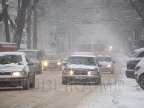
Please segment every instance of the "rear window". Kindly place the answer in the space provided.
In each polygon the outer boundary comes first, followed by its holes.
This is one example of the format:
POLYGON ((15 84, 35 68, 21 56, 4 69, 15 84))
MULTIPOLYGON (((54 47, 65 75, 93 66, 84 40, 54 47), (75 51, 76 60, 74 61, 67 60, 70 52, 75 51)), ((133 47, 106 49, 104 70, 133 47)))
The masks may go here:
POLYGON ((37 54, 36 51, 24 51, 26 55, 29 59, 36 59, 37 54))
POLYGON ((97 57, 97 59, 96 57, 97 61, 104 61, 111 62, 112 60, 112 58, 110 57, 97 57))

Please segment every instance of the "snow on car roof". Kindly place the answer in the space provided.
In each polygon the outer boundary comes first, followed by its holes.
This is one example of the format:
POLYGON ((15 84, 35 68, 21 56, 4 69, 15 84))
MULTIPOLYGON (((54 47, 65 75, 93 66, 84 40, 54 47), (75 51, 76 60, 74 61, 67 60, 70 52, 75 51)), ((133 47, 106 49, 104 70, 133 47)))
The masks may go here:
POLYGON ((144 48, 140 48, 135 50, 133 51, 135 52, 144 51, 144 48))
POLYGON ((21 52, 0 52, 0 56, 5 55, 21 55, 25 53, 21 52))
POLYGON ((70 56, 75 56, 88 57, 95 57, 95 55, 93 53, 89 52, 76 52, 70 56))
POLYGON ((96 57, 110 57, 111 59, 111 56, 105 55, 99 55, 96 57))
POLYGON ((0 44, 16 44, 16 43, 4 42, 0 42, 0 44))

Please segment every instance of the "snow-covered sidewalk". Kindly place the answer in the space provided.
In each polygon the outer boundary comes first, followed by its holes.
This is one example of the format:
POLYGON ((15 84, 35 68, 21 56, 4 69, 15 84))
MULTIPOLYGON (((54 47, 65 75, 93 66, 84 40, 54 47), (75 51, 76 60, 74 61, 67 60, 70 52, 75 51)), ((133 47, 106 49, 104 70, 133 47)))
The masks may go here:
POLYGON ((119 78, 116 82, 114 81, 111 82, 111 85, 106 86, 102 86, 102 91, 99 91, 93 90, 90 95, 79 104, 75 107, 78 108, 143 108, 144 104, 144 92, 138 85, 134 79, 127 79, 124 73, 125 73, 125 68, 123 64, 127 62, 125 61, 129 58, 121 54, 122 58, 118 57, 114 57, 117 58, 117 61, 121 63, 121 67, 123 67, 120 69, 121 73, 119 73, 119 78))

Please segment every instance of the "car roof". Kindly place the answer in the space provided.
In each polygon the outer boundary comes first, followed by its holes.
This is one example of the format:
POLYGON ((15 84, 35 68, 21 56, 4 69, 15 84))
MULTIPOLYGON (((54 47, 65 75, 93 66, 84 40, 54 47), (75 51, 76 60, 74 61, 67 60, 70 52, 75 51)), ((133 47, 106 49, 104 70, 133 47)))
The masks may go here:
POLYGON ((93 53, 89 52, 76 52, 72 54, 71 57, 73 56, 86 57, 95 57, 95 55, 93 53))
POLYGON ((24 55, 26 53, 20 52, 0 52, 0 55, 24 55))
POLYGON ((111 56, 105 55, 107 56, 101 55, 96 56, 99 57, 106 57, 113 58, 111 56))
POLYGON ((134 52, 139 52, 144 51, 144 48, 141 48, 134 50, 134 52))
POLYGON ((30 51, 34 51, 35 52, 40 50, 18 50, 18 52, 23 52, 30 51))

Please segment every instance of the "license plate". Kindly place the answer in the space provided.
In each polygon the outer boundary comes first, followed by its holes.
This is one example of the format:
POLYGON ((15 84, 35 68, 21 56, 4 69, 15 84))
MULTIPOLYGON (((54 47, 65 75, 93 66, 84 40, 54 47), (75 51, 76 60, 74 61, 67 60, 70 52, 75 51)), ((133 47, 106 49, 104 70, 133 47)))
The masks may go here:
POLYGON ((86 76, 75 76, 75 79, 86 79, 86 76))

